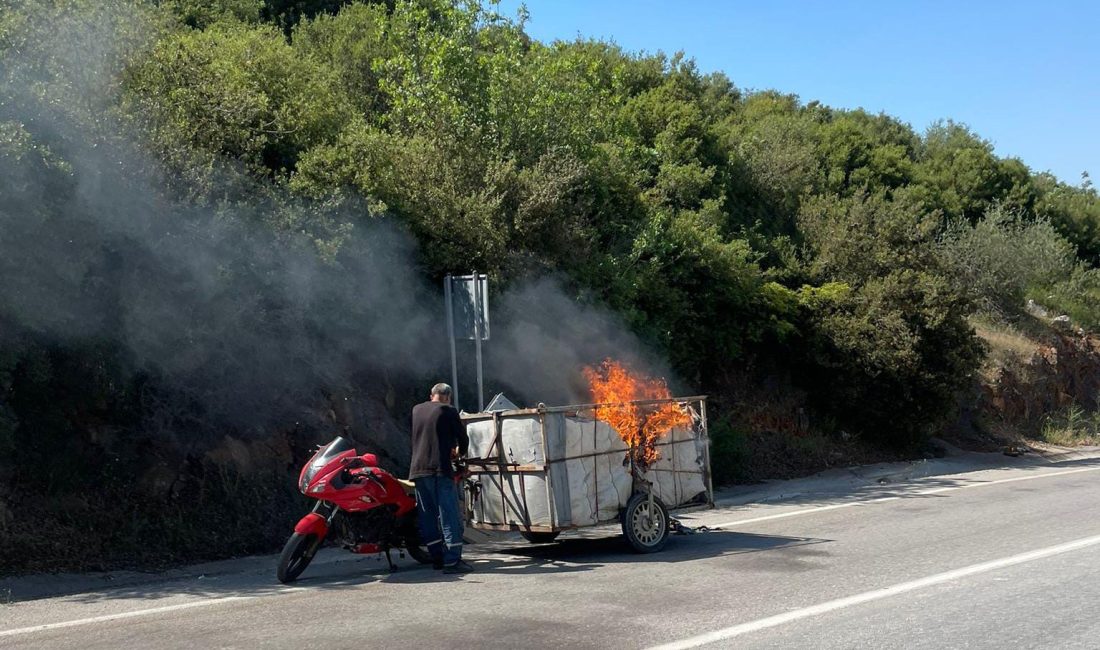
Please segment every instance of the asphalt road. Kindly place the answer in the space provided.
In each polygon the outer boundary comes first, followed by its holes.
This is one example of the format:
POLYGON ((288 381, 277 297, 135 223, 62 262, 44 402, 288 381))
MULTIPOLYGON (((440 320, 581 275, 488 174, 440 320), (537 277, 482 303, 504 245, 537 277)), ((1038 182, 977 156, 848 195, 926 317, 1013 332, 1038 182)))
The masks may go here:
POLYGON ((0 605, 0 648, 289 648, 576 647, 609 648, 682 647, 795 648, 1100 648, 1100 460, 1082 460, 1050 466, 1019 467, 913 480, 904 484, 831 489, 827 485, 783 502, 729 507, 684 516, 688 524, 720 525, 721 531, 674 537, 661 554, 632 555, 612 528, 564 537, 558 543, 534 546, 517 539, 468 547, 467 556, 479 571, 464 577, 445 576, 405 561, 393 575, 381 563, 331 550, 311 566, 293 589, 274 582, 274 557, 240 573, 187 578, 0 605))

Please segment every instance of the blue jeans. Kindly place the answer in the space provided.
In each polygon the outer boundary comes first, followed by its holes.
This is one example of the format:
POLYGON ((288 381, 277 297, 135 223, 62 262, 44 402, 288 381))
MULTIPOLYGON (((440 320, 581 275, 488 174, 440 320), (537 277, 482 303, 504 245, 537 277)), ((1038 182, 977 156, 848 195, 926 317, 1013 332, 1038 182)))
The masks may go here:
POLYGON ((435 560, 441 560, 446 565, 454 564, 461 559, 463 539, 463 527, 458 509, 457 492, 453 479, 449 477, 437 476, 414 478, 419 512, 419 526, 422 540, 435 560))

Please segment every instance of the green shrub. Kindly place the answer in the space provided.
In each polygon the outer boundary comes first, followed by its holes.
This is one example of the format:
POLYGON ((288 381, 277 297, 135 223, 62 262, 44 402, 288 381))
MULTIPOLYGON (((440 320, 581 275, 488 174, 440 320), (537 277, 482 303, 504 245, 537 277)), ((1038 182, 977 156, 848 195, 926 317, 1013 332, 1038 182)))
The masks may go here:
POLYGON ((146 58, 126 71, 126 110, 149 121, 153 140, 160 154, 181 167, 209 164, 211 154, 240 160, 254 170, 281 173, 293 171, 302 152, 308 147, 333 141, 354 114, 349 100, 339 87, 333 70, 291 48, 281 31, 269 25, 251 25, 232 21, 215 23, 204 31, 179 31, 158 42, 146 58), (208 155, 206 160, 194 158, 194 151, 208 155))
POLYGON ((746 471, 745 465, 748 460, 748 445, 746 432, 736 427, 728 416, 714 417, 708 424, 710 439, 711 467, 714 486, 724 485, 733 483, 744 478, 746 471))
POLYGON ((903 199, 888 200, 882 193, 847 198, 827 198, 806 204, 800 217, 814 255, 810 273, 824 283, 819 287, 805 287, 799 292, 808 334, 805 386, 820 411, 846 428, 863 434, 868 440, 901 447, 914 446, 933 433, 957 409, 959 393, 978 367, 982 351, 966 319, 971 309, 971 304, 949 279, 934 253, 935 215, 926 214, 918 203, 903 199))
POLYGON ((805 376, 806 386, 818 409, 846 428, 860 433, 869 441, 899 447, 912 447, 931 435, 956 411, 960 393, 978 367, 982 350, 966 320, 967 303, 956 294, 943 276, 901 269, 847 292, 804 289, 812 331, 809 366, 805 376))
POLYGON ((1044 305, 1053 312, 1070 316, 1075 323, 1092 331, 1100 330, 1100 269, 1089 268, 1079 263, 1074 268, 1068 278, 1055 283, 1051 286, 1033 288, 1029 293, 1036 301, 1044 305))
POLYGON ((969 296, 984 311, 1004 317, 1015 316, 1023 310, 1025 297, 1031 287, 1049 287, 1069 277, 1076 263, 1073 246, 1056 232, 1046 220, 1028 221, 1021 212, 998 205, 991 209, 974 225, 961 221, 952 222, 937 248, 940 259, 949 270, 958 290, 969 296))
POLYGON ((1070 446, 1095 442, 1100 436, 1100 411, 1089 412, 1074 402, 1061 411, 1048 415, 1045 419, 1041 432, 1042 440, 1052 444, 1070 446))

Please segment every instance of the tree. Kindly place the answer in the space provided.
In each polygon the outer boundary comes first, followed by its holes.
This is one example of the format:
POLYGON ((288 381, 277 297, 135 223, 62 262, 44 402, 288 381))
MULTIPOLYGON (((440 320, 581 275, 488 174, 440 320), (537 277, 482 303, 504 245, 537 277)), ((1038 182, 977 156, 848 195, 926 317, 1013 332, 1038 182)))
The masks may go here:
POLYGON ((334 141, 353 115, 348 97, 339 88, 332 70, 295 51, 276 28, 264 25, 251 26, 232 21, 217 23, 202 31, 179 31, 160 41, 146 59, 127 72, 127 103, 124 110, 149 121, 152 141, 160 153, 180 168, 207 166, 212 157, 226 157, 240 161, 258 174, 284 175, 294 170, 302 152, 315 145, 334 141), (191 159, 197 151, 206 161, 191 159))

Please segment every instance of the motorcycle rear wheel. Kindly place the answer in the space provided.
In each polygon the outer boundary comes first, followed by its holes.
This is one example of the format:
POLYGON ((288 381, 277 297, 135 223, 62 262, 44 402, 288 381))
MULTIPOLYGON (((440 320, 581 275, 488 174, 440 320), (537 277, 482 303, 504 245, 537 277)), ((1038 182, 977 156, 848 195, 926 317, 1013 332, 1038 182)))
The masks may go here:
POLYGON ((420 536, 417 534, 411 534, 406 536, 404 542, 405 549, 411 558, 421 564, 433 564, 433 559, 427 548, 420 543, 420 536))
POLYGON ((410 556, 420 564, 432 564, 433 560, 427 548, 422 546, 406 546, 406 550, 410 556))
POLYGON ((277 569, 277 576, 279 581, 285 584, 295 581, 310 563, 318 548, 321 541, 316 534, 304 535, 294 532, 286 543, 280 556, 277 569))

